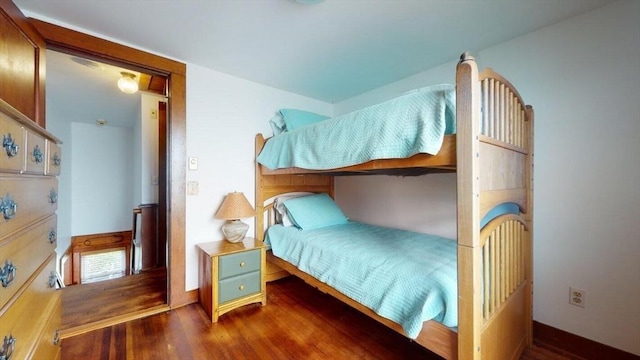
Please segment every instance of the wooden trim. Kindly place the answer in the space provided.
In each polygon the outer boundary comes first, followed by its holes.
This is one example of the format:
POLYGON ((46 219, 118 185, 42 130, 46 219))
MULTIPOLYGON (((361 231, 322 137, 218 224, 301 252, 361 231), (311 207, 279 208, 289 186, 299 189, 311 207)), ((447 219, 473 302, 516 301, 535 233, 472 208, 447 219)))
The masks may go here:
POLYGON ((533 336, 537 345, 548 348, 566 355, 572 355, 582 357, 586 359, 606 359, 629 360, 639 360, 639 356, 584 338, 533 320, 533 336))
POLYGON ((168 278, 168 302, 171 309, 192 303, 193 297, 186 291, 185 274, 185 259, 186 171, 186 64, 123 45, 31 18, 30 22, 43 37, 46 44, 50 48, 121 66, 129 67, 157 75, 164 75, 168 80, 168 161, 167 165, 169 186, 167 190, 168 206, 167 212, 168 222, 167 226, 169 247, 168 278))
POLYGON ((61 339, 63 339, 82 334, 95 330, 111 326, 129 321, 138 319, 168 311, 171 309, 168 305, 160 305, 141 311, 118 316, 76 327, 62 330, 61 335, 61 339))
POLYGON ((132 238, 132 232, 128 230, 116 232, 104 233, 75 236, 72 237, 70 246, 71 250, 71 266, 72 272, 71 285, 81 284, 81 258, 83 253, 91 253, 101 251, 115 251, 123 248, 125 252, 125 276, 129 275, 130 273, 132 238))

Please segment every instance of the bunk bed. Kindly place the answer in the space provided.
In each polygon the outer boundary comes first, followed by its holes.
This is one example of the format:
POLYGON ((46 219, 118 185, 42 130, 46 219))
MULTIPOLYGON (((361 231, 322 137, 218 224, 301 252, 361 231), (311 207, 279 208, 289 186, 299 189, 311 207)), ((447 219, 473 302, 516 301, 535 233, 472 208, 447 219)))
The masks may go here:
MULTIPOLYGON (((256 161, 255 203, 257 212, 255 234, 257 240, 264 240, 266 230, 275 223, 274 199, 284 194, 299 192, 324 193, 334 196, 334 177, 341 175, 369 174, 418 175, 436 172, 455 172, 457 184, 457 328, 450 328, 434 320, 425 321, 419 334, 412 338, 421 345, 447 359, 516 359, 532 342, 533 144, 533 108, 524 103, 518 92, 510 82, 490 69, 479 72, 474 58, 464 53, 457 66, 455 90, 455 133, 444 135, 439 149, 434 154, 420 153, 404 158, 373 159, 364 163, 335 168, 309 169, 297 167, 269 168, 256 161), (505 213, 494 212, 504 204, 515 204, 517 211, 505 213)), ((339 299, 398 332, 407 335, 402 327, 296 267, 292 264, 269 253, 268 261, 323 291, 339 299)), ((255 143, 257 159, 268 140, 258 133, 255 143)))

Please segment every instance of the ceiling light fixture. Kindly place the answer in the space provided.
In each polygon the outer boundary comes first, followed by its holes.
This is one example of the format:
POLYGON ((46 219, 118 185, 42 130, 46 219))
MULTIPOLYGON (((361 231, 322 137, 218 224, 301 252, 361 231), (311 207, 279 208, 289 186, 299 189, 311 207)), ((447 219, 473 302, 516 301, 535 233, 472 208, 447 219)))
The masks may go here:
POLYGON ((138 90, 138 84, 135 79, 135 75, 131 73, 127 72, 121 72, 122 77, 118 80, 117 84, 119 89, 123 92, 127 94, 135 94, 138 90))

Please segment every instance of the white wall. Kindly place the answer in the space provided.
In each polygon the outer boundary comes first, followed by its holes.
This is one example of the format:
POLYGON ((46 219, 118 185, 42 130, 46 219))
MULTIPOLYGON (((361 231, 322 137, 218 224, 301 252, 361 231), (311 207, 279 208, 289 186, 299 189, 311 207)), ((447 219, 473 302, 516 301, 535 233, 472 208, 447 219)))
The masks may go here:
POLYGON ((137 188, 139 183, 139 188, 140 196, 136 198, 137 203, 133 205, 156 203, 158 202, 158 160, 159 132, 158 121, 159 107, 158 102, 166 100, 163 96, 146 93, 141 93, 141 110, 139 126, 141 130, 136 136, 140 137, 135 141, 139 143, 139 151, 140 161, 139 165, 140 177, 139 181, 135 182, 137 188))
POLYGON ((71 136, 73 140, 73 146, 71 150, 71 162, 73 170, 71 177, 72 192, 71 197, 71 236, 127 230, 131 228, 131 201, 133 197, 133 181, 131 175, 133 171, 133 133, 131 128, 103 126, 81 123, 71 123, 71 136))
MULTIPOLYGON (((187 64, 187 157, 198 157, 199 170, 187 172, 187 182, 198 182, 199 195, 187 195, 186 206, 186 291, 198 288, 197 267, 198 262, 195 244, 224 239, 220 229, 224 222, 213 217, 227 192, 243 192, 251 204, 254 205, 254 161, 255 157, 254 142, 255 135, 260 132, 267 136, 272 136, 268 121, 281 108, 297 108, 324 114, 332 115, 333 105, 272 88, 231 76, 193 64, 187 64)), ((247 235, 254 234, 253 219, 242 220, 251 225, 247 235)))
MULTIPOLYGON (((640 354, 640 224, 640 45, 640 1, 623 0, 608 6, 481 51, 477 55, 480 66, 491 66, 516 85, 525 101, 533 105, 535 111, 534 320, 636 354, 640 354), (586 291, 586 307, 581 309, 568 304, 569 285, 586 291)), ((428 176, 424 180, 402 179, 398 185, 395 179, 381 177, 364 181, 351 178, 339 179, 336 186, 340 204, 350 216, 382 223, 400 222, 404 226, 418 229, 429 228, 432 217, 439 218, 443 211, 438 209, 441 199, 430 196, 424 204, 412 199, 428 192, 432 186, 447 191, 454 188, 445 180, 449 175, 428 176), (415 213, 423 214, 425 226, 416 222, 415 213), (375 197, 359 203, 359 197, 373 193, 375 197)), ((445 80, 454 82, 455 61, 432 70, 335 105, 335 113, 340 114, 399 94, 412 88, 445 80)))

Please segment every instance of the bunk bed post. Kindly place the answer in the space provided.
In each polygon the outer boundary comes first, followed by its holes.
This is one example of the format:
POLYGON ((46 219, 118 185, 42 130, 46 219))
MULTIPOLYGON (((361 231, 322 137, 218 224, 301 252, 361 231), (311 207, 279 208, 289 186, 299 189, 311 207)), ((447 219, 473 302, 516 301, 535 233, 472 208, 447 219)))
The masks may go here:
POLYGON ((533 228, 533 219, 534 199, 533 195, 534 183, 534 111, 531 105, 526 105, 527 142, 528 153, 526 159, 526 166, 525 171, 526 175, 527 197, 527 206, 526 213, 522 215, 528 228, 527 247, 526 255, 528 254, 526 261, 527 281, 526 286, 527 300, 525 312, 526 330, 526 346, 530 348, 533 344, 533 335, 532 331, 533 327, 533 228))
POLYGON ((478 157, 479 147, 480 121, 480 94, 477 65, 474 58, 464 52, 457 67, 456 76, 457 160, 457 213, 458 255, 458 359, 480 359, 481 353, 480 345, 482 324, 481 303, 482 275, 481 271, 482 257, 480 242, 479 195, 479 161, 478 157))
MULTIPOLYGON (((255 185, 255 200, 254 204, 256 212, 254 227, 254 238, 257 240, 264 241, 264 207, 263 184, 262 176, 260 174, 260 164, 255 160, 255 177, 254 181, 255 185)), ((256 160, 264 145, 265 140, 262 134, 257 134, 255 138, 255 158, 256 160)))

